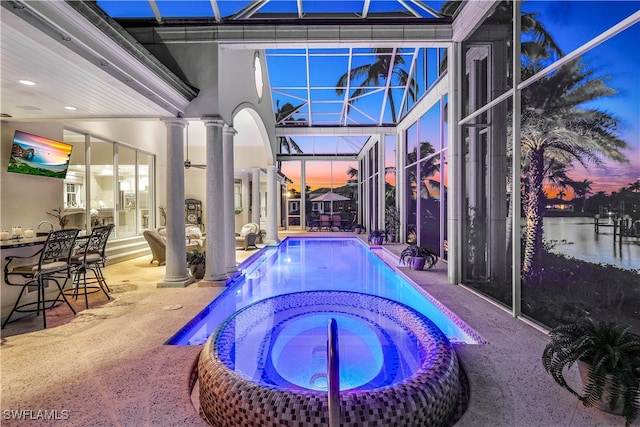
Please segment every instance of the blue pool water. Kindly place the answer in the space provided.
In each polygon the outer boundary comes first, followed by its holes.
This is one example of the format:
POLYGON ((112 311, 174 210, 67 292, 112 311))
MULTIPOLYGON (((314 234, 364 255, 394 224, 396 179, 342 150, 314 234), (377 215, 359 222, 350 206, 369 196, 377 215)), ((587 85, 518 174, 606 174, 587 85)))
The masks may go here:
POLYGON ((450 425, 456 410, 465 409, 458 404, 461 384, 459 364, 454 347, 440 329, 426 317, 408 306, 383 297, 358 292, 325 290, 295 292, 266 298, 239 310, 226 319, 204 345, 198 360, 198 382, 201 412, 211 425, 239 426, 254 425, 278 426, 295 424, 326 425, 328 417, 327 376, 331 368, 327 362, 329 318, 334 319, 337 326, 337 342, 334 353, 338 358, 341 419, 350 424, 390 426, 399 425, 431 426, 450 425))
POLYGON ((411 309, 394 301, 366 294, 340 291, 308 291, 277 296, 260 301, 240 310, 224 322, 218 330, 214 342, 215 354, 226 367, 245 379, 259 385, 289 391, 327 391, 327 327, 330 319, 335 319, 337 325, 340 381, 340 391, 374 390, 403 383, 417 372, 428 370, 432 363, 442 355, 436 349, 438 336, 442 345, 450 345, 445 337, 428 319, 411 309))
POLYGON ((307 291, 347 291, 375 295, 405 304, 427 317, 446 335, 451 342, 478 343, 475 334, 451 313, 445 314, 423 293, 397 273, 377 256, 358 238, 343 237, 339 238, 323 237, 288 237, 276 247, 269 247, 240 265, 241 275, 228 285, 224 292, 166 342, 173 345, 202 345, 226 319, 239 310, 254 303, 274 296, 307 291))

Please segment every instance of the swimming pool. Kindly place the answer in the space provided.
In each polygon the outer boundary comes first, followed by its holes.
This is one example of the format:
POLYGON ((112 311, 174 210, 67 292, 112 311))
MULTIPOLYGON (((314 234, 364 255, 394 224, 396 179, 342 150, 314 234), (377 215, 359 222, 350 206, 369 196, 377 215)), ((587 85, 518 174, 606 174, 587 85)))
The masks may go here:
POLYGON ((268 247, 239 266, 242 274, 229 284, 225 290, 199 314, 166 342, 172 345, 202 345, 230 315, 255 302, 279 295, 308 291, 348 291, 379 296, 407 305, 430 319, 448 338, 453 343, 482 343, 481 338, 458 318, 423 291, 414 286, 387 264, 357 237, 286 237, 277 247, 268 247))

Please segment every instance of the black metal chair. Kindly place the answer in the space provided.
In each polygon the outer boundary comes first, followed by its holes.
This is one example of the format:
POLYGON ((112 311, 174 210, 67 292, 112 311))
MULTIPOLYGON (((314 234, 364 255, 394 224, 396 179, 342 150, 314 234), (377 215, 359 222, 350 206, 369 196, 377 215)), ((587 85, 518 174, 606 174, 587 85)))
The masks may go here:
POLYGON ((102 273, 102 269, 105 265, 106 258, 105 253, 108 239, 114 226, 113 224, 108 224, 110 225, 95 227, 86 242, 79 245, 79 251, 71 257, 71 262, 74 273, 73 288, 64 290, 63 293, 67 296, 74 296, 77 301, 78 295, 84 295, 86 308, 89 308, 88 295, 102 290, 109 300, 111 299, 108 293, 110 290, 102 273), (87 279, 87 272, 93 273, 93 278, 87 279))
POLYGON ((75 243, 80 230, 75 228, 66 230, 52 231, 48 236, 41 250, 29 257, 12 256, 6 257, 7 263, 4 269, 4 280, 7 285, 23 287, 11 311, 3 323, 2 328, 6 326, 14 312, 35 312, 37 316, 42 309, 44 329, 46 326, 46 310, 55 306, 61 296, 72 312, 76 314, 74 309, 66 298, 63 292, 64 287, 72 272, 71 258, 75 243), (37 301, 19 304, 28 287, 37 287, 37 301), (51 282, 55 282, 59 292, 55 300, 45 299, 45 289, 51 282), (11 266, 12 262, 22 259, 35 258, 39 253, 39 259, 37 264, 11 266), (12 279, 20 279, 20 283, 13 282, 12 279), (34 305, 36 308, 26 308, 34 305), (62 278, 64 283, 60 285, 62 278), (47 307, 48 302, 52 304, 47 307))

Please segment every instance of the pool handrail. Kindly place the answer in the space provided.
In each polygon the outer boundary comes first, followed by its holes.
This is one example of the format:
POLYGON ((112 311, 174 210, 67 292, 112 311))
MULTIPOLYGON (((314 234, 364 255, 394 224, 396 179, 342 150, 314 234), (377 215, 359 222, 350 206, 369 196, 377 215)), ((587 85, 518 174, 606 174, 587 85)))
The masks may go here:
POLYGON ((339 427, 340 423, 340 386, 338 336, 337 323, 334 318, 330 318, 328 322, 327 361, 328 400, 329 423, 329 427, 339 427))

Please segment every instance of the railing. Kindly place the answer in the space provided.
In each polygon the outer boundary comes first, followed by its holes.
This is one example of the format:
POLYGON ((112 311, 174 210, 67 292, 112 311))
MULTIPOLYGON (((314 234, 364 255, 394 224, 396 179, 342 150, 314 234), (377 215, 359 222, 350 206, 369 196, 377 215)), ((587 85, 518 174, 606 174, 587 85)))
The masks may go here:
POLYGON ((335 319, 331 318, 328 323, 327 360, 328 401, 329 423, 329 427, 339 427, 340 423, 340 380, 339 367, 338 344, 338 338, 337 323, 335 319))

